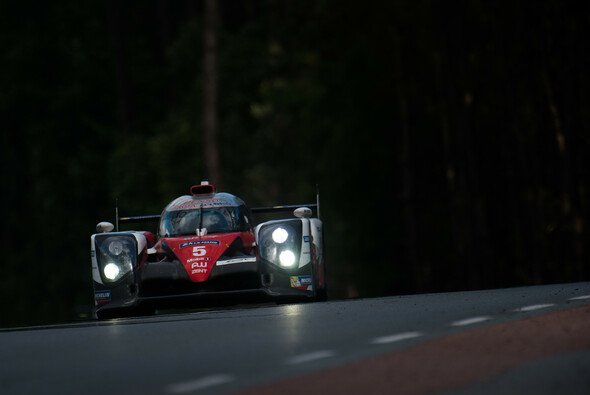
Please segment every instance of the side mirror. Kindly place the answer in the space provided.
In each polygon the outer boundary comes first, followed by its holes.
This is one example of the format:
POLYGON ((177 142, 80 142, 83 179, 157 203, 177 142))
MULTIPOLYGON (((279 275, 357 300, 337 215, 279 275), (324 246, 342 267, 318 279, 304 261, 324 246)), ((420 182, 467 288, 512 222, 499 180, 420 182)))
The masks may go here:
POLYGON ((300 218, 310 218, 312 215, 312 211, 310 208, 306 207, 300 207, 296 209, 295 209, 293 213, 295 217, 300 218))
POLYGON ((106 233, 110 232, 114 229, 114 225, 112 223, 108 222, 99 222, 96 227, 96 231, 100 233, 106 233))

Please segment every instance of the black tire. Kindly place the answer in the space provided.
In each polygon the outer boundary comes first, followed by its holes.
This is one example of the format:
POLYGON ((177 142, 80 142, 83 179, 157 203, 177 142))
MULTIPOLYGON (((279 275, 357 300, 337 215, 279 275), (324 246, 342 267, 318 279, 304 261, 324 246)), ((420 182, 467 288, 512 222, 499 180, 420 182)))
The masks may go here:
MULTIPOLYGON (((328 299, 327 286, 325 270, 325 266, 322 266, 323 273, 324 283, 322 288, 320 288, 317 282, 318 281, 314 281, 314 285, 315 293, 314 301, 321 302, 327 301, 328 299)), ((313 279, 317 279, 317 272, 313 279)))
POLYGON ((328 300, 327 288, 325 285, 324 288, 320 289, 316 291, 315 301, 320 302, 324 302, 328 300))

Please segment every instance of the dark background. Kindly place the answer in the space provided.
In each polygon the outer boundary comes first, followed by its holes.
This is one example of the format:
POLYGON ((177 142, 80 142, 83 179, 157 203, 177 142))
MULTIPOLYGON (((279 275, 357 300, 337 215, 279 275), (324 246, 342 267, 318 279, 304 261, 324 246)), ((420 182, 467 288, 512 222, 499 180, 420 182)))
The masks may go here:
MULTIPOLYGON (((330 298, 343 298, 474 289, 589 280, 590 96, 590 15, 588 1, 534 1, 269 1, 218 1, 217 50, 217 117, 218 189, 239 195, 251 206, 313 202, 318 183, 326 235, 330 298)), ((6 1, 0 2, 0 88, 2 191, 0 282, 0 327, 87 319, 93 302, 88 239, 100 220, 114 221, 115 200, 122 215, 158 214, 168 202, 211 173, 203 122, 205 102, 203 69, 205 1, 6 1)))

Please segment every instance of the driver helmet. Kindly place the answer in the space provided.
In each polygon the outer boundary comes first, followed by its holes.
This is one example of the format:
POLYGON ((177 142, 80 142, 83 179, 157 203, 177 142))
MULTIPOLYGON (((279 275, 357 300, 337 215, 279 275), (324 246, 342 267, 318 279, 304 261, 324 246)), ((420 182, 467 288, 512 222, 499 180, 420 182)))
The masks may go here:
POLYGON ((203 218, 203 227, 208 229, 208 232, 224 230, 228 229, 227 228, 227 222, 224 216, 218 212, 212 211, 204 213, 203 218))

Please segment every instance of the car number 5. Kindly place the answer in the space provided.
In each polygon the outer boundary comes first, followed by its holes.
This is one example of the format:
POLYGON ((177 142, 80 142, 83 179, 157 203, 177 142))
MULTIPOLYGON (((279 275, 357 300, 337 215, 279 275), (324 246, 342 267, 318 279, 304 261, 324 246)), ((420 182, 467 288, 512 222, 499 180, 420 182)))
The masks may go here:
POLYGON ((206 255, 206 247, 204 246, 196 246, 194 247, 193 248, 193 253, 192 251, 193 256, 198 257, 206 255))

